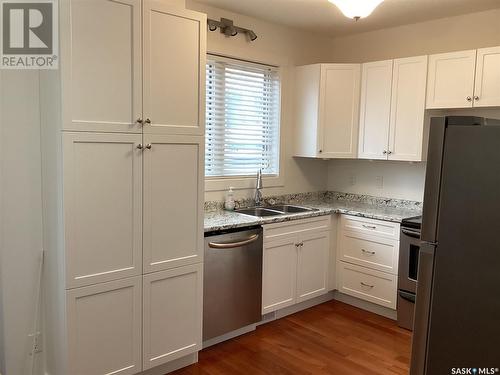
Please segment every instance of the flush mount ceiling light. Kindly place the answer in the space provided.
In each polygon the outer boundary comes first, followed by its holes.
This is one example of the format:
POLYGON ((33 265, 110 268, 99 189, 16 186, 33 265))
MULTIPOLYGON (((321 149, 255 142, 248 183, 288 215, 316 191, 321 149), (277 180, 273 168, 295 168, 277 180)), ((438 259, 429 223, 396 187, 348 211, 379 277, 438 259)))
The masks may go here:
POLYGON ((385 0, 327 0, 339 8, 346 17, 351 18, 357 21, 361 18, 369 16, 377 6, 381 4, 385 0))

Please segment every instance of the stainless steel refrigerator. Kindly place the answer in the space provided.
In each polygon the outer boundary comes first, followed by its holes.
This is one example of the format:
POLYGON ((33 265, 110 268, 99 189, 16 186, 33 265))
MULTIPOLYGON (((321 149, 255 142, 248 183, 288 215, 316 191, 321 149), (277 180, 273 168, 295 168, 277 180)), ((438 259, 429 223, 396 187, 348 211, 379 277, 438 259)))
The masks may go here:
POLYGON ((415 319, 412 346, 411 375, 437 375, 461 373, 480 374, 496 374, 500 365, 500 121, 474 117, 444 117, 431 119, 421 235, 422 240, 419 257, 415 319))

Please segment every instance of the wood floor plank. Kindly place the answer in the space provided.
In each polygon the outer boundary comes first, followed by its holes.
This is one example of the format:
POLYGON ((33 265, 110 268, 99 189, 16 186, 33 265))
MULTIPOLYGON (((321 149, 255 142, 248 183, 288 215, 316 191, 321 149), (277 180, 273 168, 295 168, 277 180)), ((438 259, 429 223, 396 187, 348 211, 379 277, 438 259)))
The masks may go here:
POLYGON ((400 328, 391 320, 337 301, 331 301, 258 327, 255 331, 200 351, 198 363, 175 372, 174 375, 296 375, 401 375, 408 374, 410 355, 411 332, 400 328))

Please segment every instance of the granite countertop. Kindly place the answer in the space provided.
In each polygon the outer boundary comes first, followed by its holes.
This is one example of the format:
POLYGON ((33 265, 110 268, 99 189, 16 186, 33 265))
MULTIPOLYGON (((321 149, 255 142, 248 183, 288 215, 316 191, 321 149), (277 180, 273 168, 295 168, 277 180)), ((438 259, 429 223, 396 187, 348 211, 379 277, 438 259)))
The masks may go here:
POLYGON ((394 222, 400 222, 405 218, 417 216, 421 214, 421 205, 392 205, 390 200, 386 200, 379 204, 375 202, 343 200, 328 198, 326 199, 316 199, 290 203, 306 207, 316 208, 318 210, 301 213, 289 214, 267 217, 255 217, 231 211, 226 211, 221 209, 209 210, 205 212, 204 226, 205 232, 241 228, 258 225, 288 221, 311 217, 327 215, 338 213, 394 222))

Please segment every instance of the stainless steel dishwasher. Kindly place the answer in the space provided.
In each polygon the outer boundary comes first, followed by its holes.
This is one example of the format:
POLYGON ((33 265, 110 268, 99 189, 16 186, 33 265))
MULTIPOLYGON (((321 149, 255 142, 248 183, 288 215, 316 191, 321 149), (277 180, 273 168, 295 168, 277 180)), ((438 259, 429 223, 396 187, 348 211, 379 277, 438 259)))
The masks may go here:
POLYGON ((262 288, 262 227, 248 229, 209 233, 205 233, 204 266, 203 341, 214 338, 235 330, 252 324, 261 320, 262 288))

